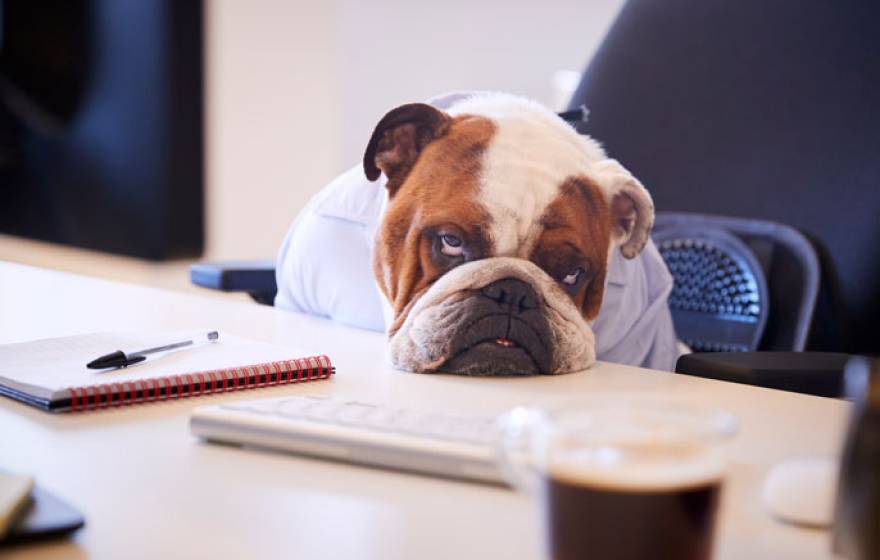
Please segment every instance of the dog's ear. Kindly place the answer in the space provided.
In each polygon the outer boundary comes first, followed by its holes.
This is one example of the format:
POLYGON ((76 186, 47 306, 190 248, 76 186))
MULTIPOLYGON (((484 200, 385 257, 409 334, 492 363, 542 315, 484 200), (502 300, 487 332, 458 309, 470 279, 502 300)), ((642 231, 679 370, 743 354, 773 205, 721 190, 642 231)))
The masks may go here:
POLYGON ((654 207, 650 194, 636 178, 616 160, 608 159, 595 164, 599 183, 601 184, 609 198, 612 226, 612 237, 620 246, 620 250, 624 257, 630 259, 638 255, 648 241, 654 220, 654 207))
POLYGON ((379 121, 370 139, 364 155, 363 166, 366 177, 371 181, 377 180, 383 171, 388 178, 387 188, 392 197, 418 158, 422 150, 432 141, 446 133, 451 122, 451 117, 446 113, 426 104, 414 103, 398 107, 390 111, 379 121))

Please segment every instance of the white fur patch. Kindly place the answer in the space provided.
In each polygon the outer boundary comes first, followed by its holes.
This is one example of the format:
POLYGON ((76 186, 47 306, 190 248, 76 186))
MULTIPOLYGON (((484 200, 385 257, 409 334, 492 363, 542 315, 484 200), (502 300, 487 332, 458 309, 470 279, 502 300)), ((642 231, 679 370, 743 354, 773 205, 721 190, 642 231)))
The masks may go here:
POLYGON ((450 110, 450 114, 473 114, 487 117, 493 121, 497 129, 484 157, 478 200, 494 219, 490 231, 497 256, 526 257, 539 234, 540 218, 559 193, 559 186, 569 177, 590 174, 591 165, 606 158, 604 151, 594 139, 579 134, 552 112, 535 102, 511 95, 490 93, 477 95, 457 104, 450 110))

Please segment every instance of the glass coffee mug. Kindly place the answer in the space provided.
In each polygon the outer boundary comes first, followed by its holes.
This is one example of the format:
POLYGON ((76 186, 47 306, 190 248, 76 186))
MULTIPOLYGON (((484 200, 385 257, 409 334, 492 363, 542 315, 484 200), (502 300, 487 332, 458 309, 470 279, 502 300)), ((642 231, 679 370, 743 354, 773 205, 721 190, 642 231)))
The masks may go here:
POLYGON ((539 504, 546 556, 555 560, 581 559, 659 559, 682 560, 711 558, 715 521, 724 473, 724 461, 717 444, 736 432, 736 420, 730 413, 685 405, 638 400, 606 399, 602 402, 572 403, 556 409, 516 408, 501 417, 503 442, 499 451, 501 466, 512 485, 531 494, 539 504))

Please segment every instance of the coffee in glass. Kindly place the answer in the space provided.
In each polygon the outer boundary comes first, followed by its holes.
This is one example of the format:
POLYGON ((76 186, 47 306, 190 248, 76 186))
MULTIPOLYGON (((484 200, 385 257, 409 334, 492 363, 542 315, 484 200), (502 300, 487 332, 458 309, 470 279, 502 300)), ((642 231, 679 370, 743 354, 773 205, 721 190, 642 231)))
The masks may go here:
POLYGON ((724 471, 723 461, 713 443, 734 431, 735 423, 730 414, 675 405, 639 402, 582 406, 550 411, 520 409, 505 417, 506 443, 502 460, 516 485, 527 487, 538 500, 547 556, 556 560, 584 558, 611 559, 663 559, 686 560, 711 558, 715 522, 724 471))

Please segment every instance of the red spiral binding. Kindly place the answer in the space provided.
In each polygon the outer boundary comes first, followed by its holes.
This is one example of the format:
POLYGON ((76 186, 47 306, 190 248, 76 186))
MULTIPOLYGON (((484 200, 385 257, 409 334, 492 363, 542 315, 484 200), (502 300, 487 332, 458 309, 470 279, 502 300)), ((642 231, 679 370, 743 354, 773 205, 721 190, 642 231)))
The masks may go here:
POLYGON ((212 370, 166 377, 140 379, 132 381, 68 388, 70 395, 70 407, 63 411, 74 412, 138 403, 189 397, 284 384, 288 384, 328 378, 336 372, 326 355, 312 357, 256 364, 249 366, 212 370), (172 386, 177 388, 175 394, 171 395, 172 386))

